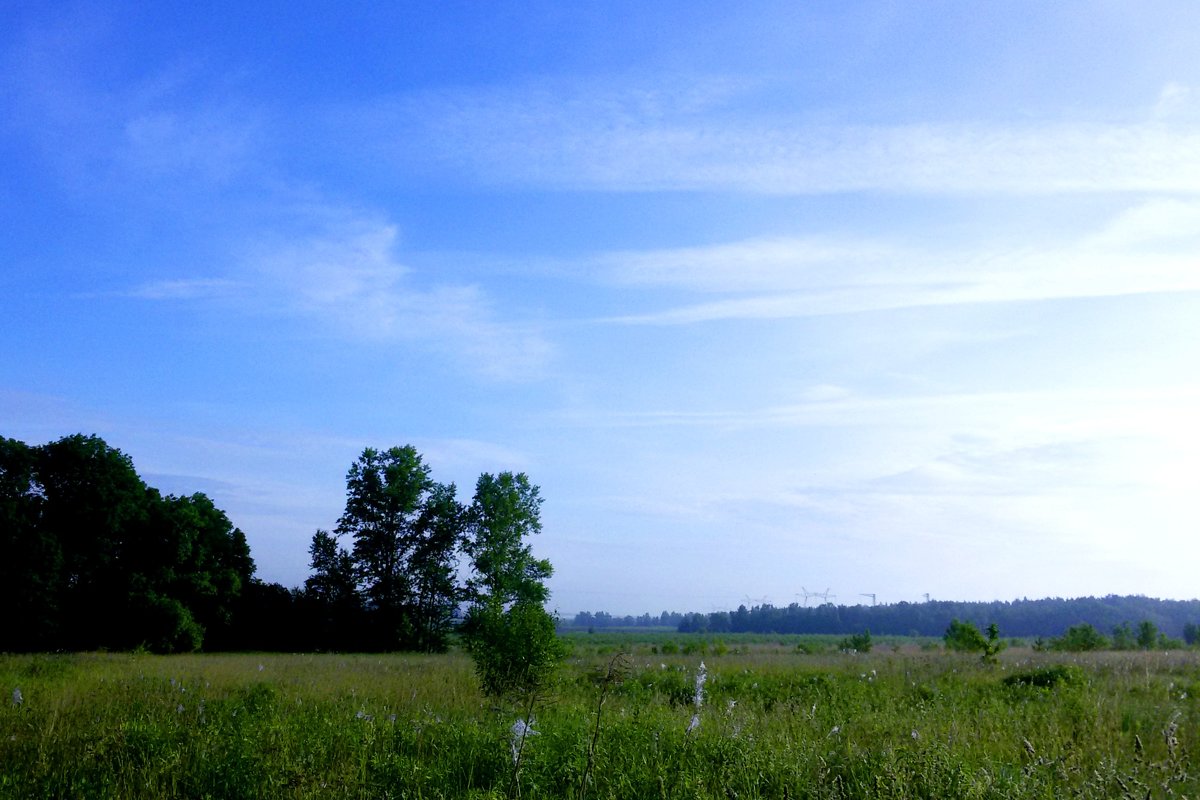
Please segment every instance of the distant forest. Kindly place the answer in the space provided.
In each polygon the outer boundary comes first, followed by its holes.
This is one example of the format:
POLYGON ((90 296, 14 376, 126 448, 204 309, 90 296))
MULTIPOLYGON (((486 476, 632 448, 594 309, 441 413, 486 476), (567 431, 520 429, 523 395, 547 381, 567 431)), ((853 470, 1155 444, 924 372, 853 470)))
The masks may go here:
POLYGON ((981 602, 931 601, 927 602, 845 606, 830 604, 808 607, 795 603, 782 608, 767 604, 709 613, 662 612, 658 615, 614 616, 605 612, 581 612, 574 617, 568 627, 583 629, 670 627, 681 633, 848 634, 869 630, 874 635, 942 636, 953 619, 971 622, 982 629, 995 622, 1004 637, 1054 637, 1077 625, 1089 625, 1106 634, 1127 625, 1150 621, 1167 636, 1194 638, 1192 633, 1200 620, 1200 600, 1174 601, 1138 596, 1113 596, 981 602))

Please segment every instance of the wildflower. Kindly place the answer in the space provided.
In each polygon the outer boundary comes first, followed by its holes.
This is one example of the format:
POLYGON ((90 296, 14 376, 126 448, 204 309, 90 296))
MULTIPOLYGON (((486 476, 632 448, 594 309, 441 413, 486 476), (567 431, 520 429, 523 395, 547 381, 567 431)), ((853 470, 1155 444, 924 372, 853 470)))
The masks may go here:
POLYGON ((707 675, 705 664, 701 661, 695 680, 695 692, 693 700, 696 708, 698 709, 702 706, 703 700, 703 690, 707 675))
POLYGON ((540 734, 532 728, 533 720, 518 719, 511 727, 511 733, 510 744, 514 765, 519 763, 521 751, 526 737, 540 734))
POLYGON ((840 725, 834 725, 830 732, 828 736, 833 736, 840 733, 840 725))
POLYGON ((699 714, 694 714, 691 718, 686 730, 686 734, 690 734, 698 728, 700 724, 700 719, 699 714))
POLYGON ((1167 747, 1169 755, 1173 757, 1178 746, 1178 740, 1177 736, 1178 728, 1178 718, 1180 714, 1177 710, 1163 731, 1164 741, 1167 747))
POLYGON ((19 706, 23 704, 23 696, 19 687, 13 689, 12 696, 12 704, 15 706, 19 706))
POLYGON ((727 713, 732 713, 736 706, 738 702, 734 699, 727 700, 727 713))
POLYGON ((257 671, 261 672, 264 671, 264 665, 260 663, 257 667, 257 671))
POLYGON ((920 736, 918 731, 914 728, 911 732, 911 738, 915 741, 919 740, 920 736))
POLYGON ((179 704, 176 709, 176 713, 178 714, 182 714, 184 712, 185 708, 183 704, 179 704))

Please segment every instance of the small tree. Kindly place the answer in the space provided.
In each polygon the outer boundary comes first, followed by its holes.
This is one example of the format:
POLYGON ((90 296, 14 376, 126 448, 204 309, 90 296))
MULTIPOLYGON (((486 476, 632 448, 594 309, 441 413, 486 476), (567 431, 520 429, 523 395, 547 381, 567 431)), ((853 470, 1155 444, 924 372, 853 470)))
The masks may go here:
POLYGON ((1063 636, 1052 640, 1050 645, 1052 649, 1063 651, 1080 652, 1102 650, 1109 646, 1108 640, 1095 629, 1091 624, 1083 623, 1070 627, 1063 636))
POLYGON ((474 662, 484 692, 494 699, 512 701, 520 710, 520 717, 513 727, 513 784, 519 797, 523 748, 532 729, 533 709, 548 689, 556 667, 567 654, 556 632, 557 620, 542 607, 549 593, 543 581, 553 573, 549 561, 534 558, 525 538, 541 531, 539 490, 524 474, 480 475, 468 517, 466 548, 473 570, 467 591, 471 604, 461 628, 462 638, 474 662))
POLYGON ((841 640, 839 644, 839 650, 849 652, 854 652, 869 653, 872 647, 872 640, 869 630, 865 630, 860 634, 854 634, 841 640))
POLYGON ((988 628, 988 635, 986 639, 976 626, 970 622, 963 622, 953 619, 943 637, 947 649, 960 652, 979 652, 984 663, 991 663, 995 662, 1000 652, 1006 647, 1006 643, 1000 640, 997 623, 990 624, 988 628))
POLYGON ((549 594, 544 582, 552 573, 550 562, 534 558, 525 538, 541 531, 539 489, 523 474, 480 475, 469 515, 466 549, 474 571, 467 588, 471 604, 461 628, 463 640, 474 661, 484 692, 495 698, 511 698, 528 711, 547 686, 553 670, 566 653, 556 633, 556 620, 542 607, 549 594))

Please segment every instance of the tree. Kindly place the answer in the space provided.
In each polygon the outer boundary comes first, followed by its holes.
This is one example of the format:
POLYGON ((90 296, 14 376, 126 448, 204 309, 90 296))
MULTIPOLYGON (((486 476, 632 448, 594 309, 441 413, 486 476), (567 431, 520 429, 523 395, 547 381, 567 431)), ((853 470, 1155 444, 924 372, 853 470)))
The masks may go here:
POLYGON ((379 645, 385 648, 402 647, 412 638, 411 622, 404 610, 413 595, 407 563, 417 537, 416 528, 423 501, 432 486, 429 467, 425 465, 414 447, 392 447, 383 452, 370 448, 365 449, 347 473, 347 497, 345 510, 338 523, 337 534, 353 537, 353 555, 359 587, 379 631, 379 645))
POLYGON ((1137 648, 1137 639, 1128 621, 1113 627, 1112 637, 1112 647, 1116 650, 1132 650, 1137 648))
POLYGON ((33 449, 15 440, 0 439, 0 535, 6 558, 0 568, 0 599, 18 624, 4 627, 0 649, 52 649, 132 648, 142 644, 161 651, 196 650, 207 635, 216 644, 231 631, 234 609, 242 589, 250 580, 255 569, 244 534, 204 494, 165 498, 141 480, 129 457, 96 436, 72 435, 33 449))
POLYGON ((506 472, 497 476, 481 474, 470 510, 466 548, 473 570, 467 589, 471 605, 462 626, 462 637, 473 659, 485 693, 496 698, 509 697, 524 707, 526 721, 566 651, 556 633, 556 620, 542 607, 549 594, 544 582, 553 572, 549 561, 534 558, 526 539, 541 531, 539 490, 525 475, 506 472))
POLYGON ((11 623, 4 626, 0 638, 0 649, 21 651, 47 649, 58 645, 60 620, 59 607, 63 555, 57 539, 48 534, 44 527, 45 499, 44 491, 37 479, 37 452, 21 441, 0 437, 0 547, 5 555, 0 561, 0 606, 11 623))
POLYGON ((503 472, 496 476, 485 473, 479 477, 469 515, 466 551, 471 560, 474 573, 468 582, 468 596, 477 602, 484 600, 504 605, 521 600, 541 604, 549 597, 544 581, 552 575, 550 561, 535 559, 526 538, 541 532, 540 511, 542 502, 539 489, 522 473, 503 472))
POLYGON ((1087 623, 1082 623, 1071 627, 1065 632, 1063 636, 1052 640, 1050 644, 1051 648, 1056 650, 1077 652, 1101 650, 1108 646, 1108 640, 1091 625, 1087 623))
POLYGON ((451 616, 459 595, 454 583, 455 559, 465 519, 453 485, 442 485, 431 480, 430 469, 411 445, 382 451, 366 448, 347 473, 347 501, 335 532, 353 537, 352 559, 357 587, 377 633, 374 646, 386 648, 444 649, 449 633, 451 616))
POLYGON ((36 478, 45 499, 41 525, 42 535, 55 541, 61 553, 61 566, 49 595, 58 610, 60 646, 78 649, 133 646, 137 632, 131 624, 137 621, 127 613, 137 574, 136 561, 148 535, 147 514, 152 499, 128 456, 95 436, 72 435, 36 449, 36 478))
POLYGON ((1155 649, 1158 644, 1159 638, 1159 632, 1157 626, 1150 620, 1143 620, 1139 625, 1137 629, 1137 644, 1140 649, 1147 650, 1155 649))
POLYGON ((995 662, 1000 652, 1007 646, 999 637, 999 629, 997 623, 989 624, 987 639, 973 623, 953 619, 946 631, 943 638, 947 649, 962 652, 979 652, 983 661, 987 663, 995 662))
POLYGON ((463 593, 456 581, 457 555, 462 543, 467 513, 456 497, 456 487, 452 484, 433 484, 417 523, 417 539, 410 560, 414 591, 414 605, 413 610, 416 648, 428 652, 438 652, 447 649, 453 618, 463 593))

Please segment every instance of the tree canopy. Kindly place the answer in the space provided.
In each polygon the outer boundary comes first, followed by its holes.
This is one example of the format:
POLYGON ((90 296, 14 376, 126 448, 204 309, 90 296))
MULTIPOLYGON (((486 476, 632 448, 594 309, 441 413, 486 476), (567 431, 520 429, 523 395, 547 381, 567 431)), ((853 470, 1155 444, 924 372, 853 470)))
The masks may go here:
POLYGON ((7 556, 0 565, 0 600, 14 622, 0 631, 0 649, 19 650, 123 648, 142 646, 165 652, 196 649, 209 638, 220 640, 233 626, 233 610, 244 587, 251 582, 255 567, 244 535, 206 495, 164 496, 141 480, 128 456, 97 437, 79 434, 36 447, 0 437, 0 545, 7 556))

